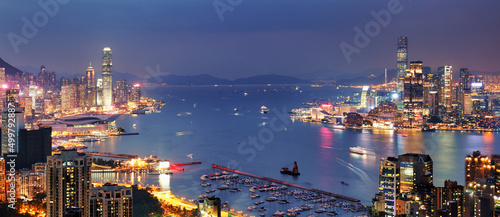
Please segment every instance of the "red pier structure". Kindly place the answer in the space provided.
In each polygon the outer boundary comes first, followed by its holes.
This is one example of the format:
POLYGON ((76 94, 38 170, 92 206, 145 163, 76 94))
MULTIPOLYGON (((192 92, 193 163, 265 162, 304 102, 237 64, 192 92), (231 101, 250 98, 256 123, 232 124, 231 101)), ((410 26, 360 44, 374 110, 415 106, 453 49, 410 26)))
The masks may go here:
POLYGON ((251 174, 236 170, 213 164, 212 163, 212 167, 215 168, 247 176, 272 182, 280 184, 298 188, 329 196, 330 196, 354 202, 360 202, 360 200, 345 196, 317 189, 305 187, 290 183, 270 178, 251 174))

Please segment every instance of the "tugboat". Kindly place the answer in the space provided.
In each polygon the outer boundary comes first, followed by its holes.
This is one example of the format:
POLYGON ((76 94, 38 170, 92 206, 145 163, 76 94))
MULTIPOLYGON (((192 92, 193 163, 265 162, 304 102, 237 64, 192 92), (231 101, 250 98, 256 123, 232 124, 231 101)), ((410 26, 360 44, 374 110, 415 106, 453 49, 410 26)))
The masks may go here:
POLYGON ((282 167, 280 172, 282 173, 280 174, 285 174, 289 175, 296 176, 300 175, 300 171, 299 173, 297 163, 298 162, 294 161, 294 165, 292 170, 290 170, 286 167, 282 167))

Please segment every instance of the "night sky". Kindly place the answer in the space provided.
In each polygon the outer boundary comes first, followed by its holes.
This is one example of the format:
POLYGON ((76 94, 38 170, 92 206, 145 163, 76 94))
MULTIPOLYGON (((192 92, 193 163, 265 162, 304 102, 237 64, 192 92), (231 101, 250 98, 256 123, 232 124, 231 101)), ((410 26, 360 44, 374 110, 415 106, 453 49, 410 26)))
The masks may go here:
MULTIPOLYGON (((51 71, 83 74, 91 60, 96 69, 100 70, 102 50, 105 46, 111 47, 113 52, 113 70, 143 76, 148 65, 154 68, 159 64, 161 71, 181 75, 209 74, 223 78, 232 79, 270 73, 309 78, 353 73, 378 68, 396 68, 396 40, 398 35, 407 35, 409 39, 409 61, 421 60, 435 72, 440 65, 452 65, 456 73, 460 67, 467 67, 474 71, 499 72, 500 65, 500 1, 414 0, 376 0, 203 0, 150 0, 146 1, 110 0, 61 1, 59 11, 48 18, 48 23, 38 28, 38 32, 24 43, 19 44, 17 54, 9 40, 9 32, 23 37, 23 16, 33 23, 33 16, 38 15, 43 22, 43 10, 35 0, 17 0, 13 1, 0 1, 0 57, 15 66, 38 68, 43 64, 51 71), (400 2, 400 13, 392 14, 390 22, 371 38, 369 43, 356 54, 351 55, 351 63, 347 62, 339 46, 342 41, 354 46, 355 26, 365 29, 366 24, 376 20, 369 11, 387 10, 389 1, 400 2), (223 21, 214 6, 214 2, 224 9, 231 9, 222 13, 223 21)), ((39 0, 44 3, 57 0, 39 0)))

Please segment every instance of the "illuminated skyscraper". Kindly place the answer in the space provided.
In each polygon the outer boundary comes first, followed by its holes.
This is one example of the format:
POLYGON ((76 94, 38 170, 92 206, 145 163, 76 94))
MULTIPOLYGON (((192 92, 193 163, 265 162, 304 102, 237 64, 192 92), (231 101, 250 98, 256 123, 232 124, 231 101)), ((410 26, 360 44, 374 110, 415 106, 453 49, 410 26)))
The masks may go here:
POLYGON ((65 112, 69 112, 70 111, 74 108, 77 107, 77 85, 67 85, 61 87, 61 111, 65 112))
POLYGON ((130 102, 134 102, 136 103, 140 102, 141 95, 141 91, 140 84, 136 84, 132 87, 129 99, 130 102))
POLYGON ((97 106, 96 105, 96 88, 95 73, 94 68, 90 65, 86 71, 86 81, 87 87, 86 85, 87 91, 86 95, 87 99, 86 105, 89 107, 97 106))
POLYGON ((116 85, 115 102, 116 106, 120 105, 127 104, 129 95, 128 90, 127 81, 123 79, 116 81, 116 85))
POLYGON ((90 203, 91 173, 92 157, 76 151, 76 149, 71 150, 62 150, 60 154, 57 154, 47 157, 47 171, 46 192, 47 216, 52 217, 62 217, 66 210, 73 209, 78 209, 82 210, 82 216, 88 217, 90 212, 89 207, 90 203))
POLYGON ((103 100, 102 102, 103 96, 103 88, 102 83, 103 83, 102 79, 97 79, 96 86, 96 106, 102 106, 103 100))
POLYGON ((102 69, 102 77, 103 87, 102 94, 103 92, 102 102, 102 106, 103 106, 105 110, 109 110, 111 108, 112 104, 112 94, 113 90, 112 85, 113 81, 112 76, 112 53, 110 48, 106 46, 103 50, 102 69))
MULTIPOLYGON (((397 53, 397 83, 398 81, 397 91, 399 94, 403 94, 404 88, 404 81, 406 74, 406 73, 408 66, 408 40, 407 36, 399 36, 398 38, 397 53)), ((404 96, 400 96, 401 100, 404 96)))
POLYGON ((420 61, 410 62, 410 70, 406 74, 404 82, 403 120, 405 125, 409 127, 421 127, 423 123, 423 104, 424 100, 423 91, 422 66, 422 62, 420 61))
POLYGON ((440 105, 445 107, 446 111, 447 112, 451 112, 452 96, 452 66, 443 66, 438 68, 438 71, 440 83, 440 89, 439 87, 440 95, 440 105))
POLYGON ((457 100, 460 104, 461 110, 463 115, 464 107, 464 96, 465 92, 470 91, 470 87, 471 83, 469 77, 469 70, 466 68, 461 68, 460 71, 459 87, 457 95, 457 100))

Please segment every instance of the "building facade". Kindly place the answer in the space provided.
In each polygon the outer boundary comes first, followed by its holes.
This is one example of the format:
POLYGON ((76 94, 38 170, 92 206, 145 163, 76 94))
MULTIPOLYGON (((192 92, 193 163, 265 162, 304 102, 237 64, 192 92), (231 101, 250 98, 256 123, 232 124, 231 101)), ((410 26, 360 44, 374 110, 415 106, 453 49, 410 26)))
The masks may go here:
POLYGON ((76 149, 70 150, 62 150, 60 154, 57 154, 47 157, 47 173, 46 186, 47 190, 46 195, 47 217, 62 217, 65 212, 70 209, 81 209, 83 217, 90 217, 90 211, 89 206, 91 183, 91 173, 92 157, 76 151, 76 149))

